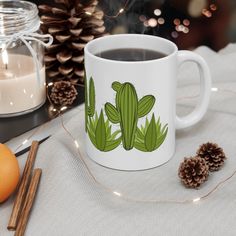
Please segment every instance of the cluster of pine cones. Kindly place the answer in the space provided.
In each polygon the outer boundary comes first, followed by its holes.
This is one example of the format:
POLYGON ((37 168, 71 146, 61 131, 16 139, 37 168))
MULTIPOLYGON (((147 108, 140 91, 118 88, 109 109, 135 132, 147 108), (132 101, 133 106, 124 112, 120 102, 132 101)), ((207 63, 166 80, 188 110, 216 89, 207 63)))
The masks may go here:
POLYGON ((104 13, 97 8, 98 0, 54 0, 54 3, 47 5, 39 5, 39 9, 42 23, 41 29, 44 34, 51 34, 54 39, 53 44, 46 49, 45 56, 45 60, 47 75, 51 83, 54 82, 55 89, 52 95, 50 93, 51 100, 57 104, 63 101, 63 105, 71 104, 71 101, 76 99, 76 93, 74 93, 74 84, 83 84, 84 78, 84 48, 87 43, 95 38, 105 35, 104 20, 103 22, 104 13), (64 87, 67 86, 67 95, 63 96, 64 87), (70 96, 68 96, 68 85, 71 86, 70 96), (68 102, 65 101, 66 97, 69 97, 68 102), (64 81, 69 81, 70 83, 65 84, 64 81))
POLYGON ((222 148, 220 147, 215 143, 206 142, 208 143, 206 143, 201 145, 197 151, 196 155, 195 157, 185 158, 183 162, 180 165, 178 172, 178 174, 183 184, 187 187, 193 188, 197 188, 208 179, 209 171, 218 171, 223 165, 226 159, 225 153, 224 152, 222 148))

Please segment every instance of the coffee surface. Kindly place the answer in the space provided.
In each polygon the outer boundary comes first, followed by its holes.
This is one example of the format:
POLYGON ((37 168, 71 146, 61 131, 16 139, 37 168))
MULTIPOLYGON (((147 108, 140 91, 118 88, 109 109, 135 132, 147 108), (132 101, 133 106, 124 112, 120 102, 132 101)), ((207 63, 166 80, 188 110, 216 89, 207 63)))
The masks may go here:
POLYGON ((150 60, 159 59, 165 57, 166 55, 160 52, 152 50, 145 49, 131 48, 125 48, 121 49, 114 49, 101 52, 96 54, 96 56, 106 59, 120 61, 146 61, 150 60))

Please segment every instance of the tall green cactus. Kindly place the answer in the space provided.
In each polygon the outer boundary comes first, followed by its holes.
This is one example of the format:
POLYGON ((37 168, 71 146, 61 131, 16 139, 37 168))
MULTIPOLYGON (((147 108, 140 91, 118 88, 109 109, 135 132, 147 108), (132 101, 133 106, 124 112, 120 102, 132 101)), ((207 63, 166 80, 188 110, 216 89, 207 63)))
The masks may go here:
POLYGON ((89 95, 88 99, 89 97, 88 110, 88 114, 90 117, 94 116, 95 112, 95 92, 94 81, 92 77, 91 76, 89 83, 89 95))
POLYGON ((155 101, 155 97, 151 95, 147 95, 138 101, 138 97, 135 89, 132 84, 127 82, 122 84, 116 81, 112 85, 113 90, 116 91, 116 107, 109 102, 105 104, 105 111, 108 118, 111 122, 115 124, 119 123, 121 128, 123 146, 126 150, 130 150, 134 147, 135 135, 137 129, 137 125, 138 119, 146 115, 150 112, 154 105, 155 101))
POLYGON ((88 119, 88 117, 93 117, 95 113, 95 90, 93 78, 91 77, 89 81, 89 86, 87 79, 85 74, 85 128, 87 133, 88 119), (89 90, 89 94, 88 92, 89 90))

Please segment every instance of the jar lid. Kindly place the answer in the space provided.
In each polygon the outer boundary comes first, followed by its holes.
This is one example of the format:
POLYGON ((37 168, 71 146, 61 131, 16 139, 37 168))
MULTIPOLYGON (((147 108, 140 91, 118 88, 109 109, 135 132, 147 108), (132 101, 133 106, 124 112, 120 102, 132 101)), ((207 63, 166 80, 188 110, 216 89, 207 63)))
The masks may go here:
POLYGON ((39 19, 37 6, 33 3, 25 1, 9 0, 3 0, 5 1, 0 1, 0 37, 7 36, 11 36, 12 34, 19 33, 22 31, 27 32, 34 32, 38 30, 40 26, 40 19, 39 19))

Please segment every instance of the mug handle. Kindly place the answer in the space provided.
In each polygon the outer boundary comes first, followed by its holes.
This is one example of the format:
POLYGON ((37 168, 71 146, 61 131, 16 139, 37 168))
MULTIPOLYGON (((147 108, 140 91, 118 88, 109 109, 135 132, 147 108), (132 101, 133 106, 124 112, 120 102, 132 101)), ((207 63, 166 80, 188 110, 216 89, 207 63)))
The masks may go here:
POLYGON ((198 66, 200 74, 200 100, 193 112, 188 115, 184 117, 180 117, 176 116, 176 129, 179 129, 186 128, 195 124, 201 120, 205 114, 207 110, 209 104, 211 91, 211 78, 209 69, 206 62, 205 61, 202 57, 197 54, 190 51, 184 50, 182 50, 178 52, 178 62, 179 66, 183 63, 187 61, 191 61, 196 63, 198 66))

